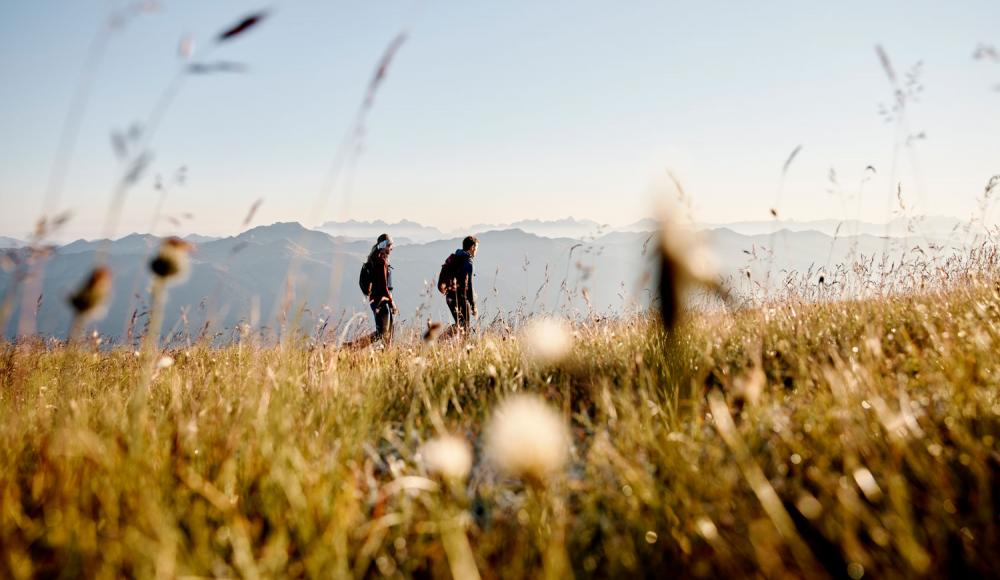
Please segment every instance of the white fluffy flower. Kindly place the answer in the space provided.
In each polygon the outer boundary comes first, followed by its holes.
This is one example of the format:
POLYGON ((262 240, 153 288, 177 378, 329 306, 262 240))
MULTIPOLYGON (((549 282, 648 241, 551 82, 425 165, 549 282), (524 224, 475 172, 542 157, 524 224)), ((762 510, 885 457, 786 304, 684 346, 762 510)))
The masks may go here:
POLYGON ((174 358, 168 355, 165 355, 160 357, 157 361, 156 365, 158 369, 163 369, 171 367, 175 362, 174 358))
POLYGON ((522 336, 522 342, 525 354, 530 359, 543 364, 551 364, 559 362, 567 356, 572 349, 573 343, 572 331, 568 323, 563 319, 552 317, 545 317, 532 320, 524 329, 522 336))
POLYGON ((451 434, 428 441, 422 445, 419 452, 429 472, 436 473, 448 479, 461 480, 468 476, 472 466, 472 455, 469 446, 465 440, 451 434))
POLYGON ((568 430, 562 417, 538 396, 518 395, 507 400, 497 408, 487 428, 486 443, 488 457, 501 469, 510 474, 535 480, 542 481, 549 475, 563 467, 567 459, 570 439, 568 430))

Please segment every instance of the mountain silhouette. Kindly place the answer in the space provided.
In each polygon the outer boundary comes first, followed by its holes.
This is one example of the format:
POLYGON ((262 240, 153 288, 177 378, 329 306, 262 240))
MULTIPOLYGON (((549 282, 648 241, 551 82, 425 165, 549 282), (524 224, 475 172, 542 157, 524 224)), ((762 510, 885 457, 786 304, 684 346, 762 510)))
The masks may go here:
MULTIPOLYGON (((292 324, 310 331, 339 329, 356 314, 368 325, 369 310, 357 284, 357 274, 375 238, 357 239, 306 228, 294 221, 255 227, 234 236, 206 241, 196 247, 188 280, 170 289, 163 334, 167 337, 213 335, 222 340, 244 322, 275 336, 292 324)), ((628 231, 627 227, 599 234, 548 237, 520 229, 472 230, 481 240, 475 275, 481 322, 509 320, 518 314, 559 311, 572 315, 586 313, 613 315, 648 304, 652 266, 649 254, 656 237, 648 231, 628 231)), ((92 327, 119 342, 135 341, 146 322, 150 277, 147 263, 161 240, 148 234, 131 234, 117 240, 78 240, 54 249, 45 262, 40 296, 18 297, 11 322, 3 333, 14 336, 23 304, 37 305, 37 331, 44 336, 65 337, 72 316, 65 299, 91 271, 99 251, 105 253, 114 274, 113 293, 106 316, 92 327)), ((749 270, 756 281, 772 273, 805 272, 885 251, 890 245, 903 251, 906 241, 866 234, 836 238, 815 230, 793 231, 787 228, 769 234, 747 235, 726 227, 703 231, 718 259, 720 275, 735 279, 749 270)), ((461 246, 462 234, 420 243, 398 243, 391 258, 401 322, 419 327, 429 319, 451 320, 434 285, 442 262, 461 246)), ((14 273, 0 269, 0 291, 5 291, 14 273)), ((577 228, 582 222, 564 219, 558 227, 577 228)), ((396 235, 393 224, 375 224, 377 229, 396 235)), ((553 224, 528 220, 527 225, 553 224)), ((415 222, 401 222, 403 231, 415 222)), ((3 252, 24 252, 14 247, 3 252)), ((650 223, 639 222, 637 230, 650 223)))

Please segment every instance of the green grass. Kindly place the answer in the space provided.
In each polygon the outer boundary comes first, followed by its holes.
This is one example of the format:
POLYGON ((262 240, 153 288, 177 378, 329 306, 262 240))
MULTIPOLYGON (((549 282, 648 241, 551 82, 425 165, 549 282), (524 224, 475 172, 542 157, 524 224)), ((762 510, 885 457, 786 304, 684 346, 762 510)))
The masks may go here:
POLYGON ((128 399, 141 379, 140 359, 132 352, 5 345, 0 362, 0 576, 152 576, 339 577, 375 575, 450 575, 451 563, 441 537, 465 534, 483 577, 506 578, 560 574, 559 559, 566 556, 576 576, 724 576, 756 574, 865 577, 1000 575, 1000 444, 1000 293, 982 281, 918 295, 835 303, 788 302, 731 315, 694 315, 669 338, 653 321, 579 323, 571 356, 556 365, 533 363, 517 335, 488 334, 465 343, 397 345, 385 351, 241 345, 171 351, 176 364, 156 372, 145 417, 130 421, 128 399), (536 392, 563 413, 573 438, 568 466, 546 482, 524 482, 493 469, 482 446, 483 429, 497 403, 516 392, 536 392), (443 432, 457 433, 471 443, 476 461, 468 481, 453 485, 427 473, 416 452, 423 442, 443 432))

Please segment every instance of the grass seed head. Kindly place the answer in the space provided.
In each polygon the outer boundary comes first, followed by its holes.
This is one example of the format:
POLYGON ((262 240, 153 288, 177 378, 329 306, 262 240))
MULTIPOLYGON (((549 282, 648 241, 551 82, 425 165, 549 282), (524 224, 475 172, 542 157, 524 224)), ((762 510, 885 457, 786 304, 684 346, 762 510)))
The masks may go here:
POLYGON ((107 300, 112 288, 112 274, 110 268, 103 266, 97 266, 81 287, 69 297, 70 304, 78 316, 92 316, 98 313, 107 300))
POLYGON ((562 417, 539 397, 532 395, 517 395, 502 403, 495 411, 487 427, 486 440, 487 453, 492 462, 505 472, 541 484, 564 466, 568 458, 570 436, 562 417))
POLYGON ((670 331, 682 317, 683 297, 688 288, 694 285, 700 285, 718 291, 719 287, 717 262, 713 254, 703 241, 678 222, 674 211, 664 210, 661 214, 658 248, 659 275, 658 288, 661 318, 665 328, 670 331))
POLYGON ((434 342, 440 335, 444 326, 439 322, 428 320, 427 329, 423 336, 423 341, 429 343, 434 342))
POLYGON ((179 280, 188 272, 190 265, 190 255, 194 248, 193 244, 176 237, 170 237, 162 242, 157 255, 150 263, 150 268, 156 277, 169 281, 179 280))

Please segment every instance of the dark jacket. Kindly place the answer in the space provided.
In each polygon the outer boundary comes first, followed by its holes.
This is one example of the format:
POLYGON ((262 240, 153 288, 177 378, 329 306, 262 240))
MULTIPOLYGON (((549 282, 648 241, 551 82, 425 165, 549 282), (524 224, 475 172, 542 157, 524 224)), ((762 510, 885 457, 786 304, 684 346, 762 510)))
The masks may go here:
POLYGON ((473 277, 473 258, 467 251, 460 249, 455 252, 454 256, 457 263, 454 268, 454 272, 458 274, 455 280, 454 291, 454 296, 459 299, 463 299, 468 302, 471 309, 475 311, 475 296, 472 283, 473 277))
POLYGON ((381 252, 377 252, 370 258, 372 266, 372 280, 371 291, 368 298, 376 305, 384 301, 388 301, 391 304, 393 300, 391 292, 393 288, 392 279, 392 266, 388 264, 386 256, 381 252))

